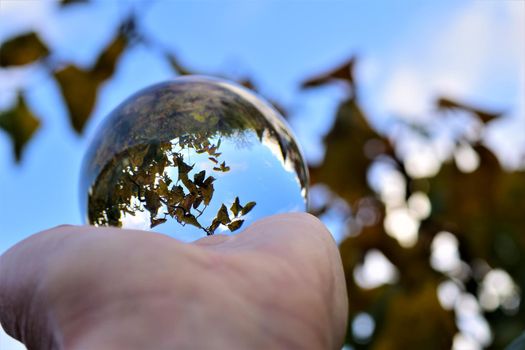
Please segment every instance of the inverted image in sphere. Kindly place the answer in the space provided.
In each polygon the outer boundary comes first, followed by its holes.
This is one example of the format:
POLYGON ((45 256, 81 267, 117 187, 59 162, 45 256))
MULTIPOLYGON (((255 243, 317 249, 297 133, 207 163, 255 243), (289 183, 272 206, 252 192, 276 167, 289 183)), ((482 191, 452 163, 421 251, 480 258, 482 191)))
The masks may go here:
POLYGON ((238 232, 255 220, 273 214, 306 210, 307 192, 307 170, 297 144, 279 113, 266 102, 245 88, 222 80, 195 76, 180 78, 143 89, 126 100, 109 115, 99 129, 86 155, 81 182, 81 199, 88 223, 97 226, 112 226, 159 231, 185 241, 191 241, 210 234, 238 232))

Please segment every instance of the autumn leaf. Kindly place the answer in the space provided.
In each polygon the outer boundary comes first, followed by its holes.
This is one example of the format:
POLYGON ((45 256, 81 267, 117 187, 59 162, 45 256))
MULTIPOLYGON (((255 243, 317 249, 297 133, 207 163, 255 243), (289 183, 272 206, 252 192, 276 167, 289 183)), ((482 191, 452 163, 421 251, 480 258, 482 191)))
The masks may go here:
POLYGON ((60 4, 62 7, 74 4, 79 4, 84 3, 84 4, 89 2, 89 0, 61 0, 60 3, 60 4))
POLYGON ((176 165, 178 168, 179 173, 179 177, 181 177, 181 175, 186 174, 192 170, 194 166, 193 165, 191 166, 187 164, 183 161, 183 157, 179 155, 178 155, 175 157, 176 161, 176 165))
POLYGON ((94 66, 91 71, 94 78, 100 82, 106 80, 112 76, 115 70, 118 60, 126 48, 128 43, 127 37, 120 32, 107 47, 102 51, 97 60, 94 66))
POLYGON ((96 100, 98 87, 100 82, 89 72, 72 65, 70 65, 54 73, 55 78, 58 83, 69 113, 70 122, 73 128, 77 133, 81 133, 93 110, 96 100))
POLYGON ((483 110, 466 104, 455 101, 449 98, 442 97, 438 98, 435 104, 439 110, 462 110, 471 113, 476 116, 484 123, 486 123, 494 119, 501 117, 504 114, 500 112, 492 112, 483 110))
MULTIPOLYGON (((340 104, 332 128, 324 138, 326 149, 325 157, 319 166, 310 167, 311 183, 323 183, 345 200, 351 205, 355 205, 360 199, 374 193, 368 184, 367 172, 373 161, 364 153, 368 140, 379 140, 385 145, 390 145, 389 141, 372 129, 366 117, 353 96, 340 104)), ((385 148, 384 155, 390 148, 385 148)), ((382 155, 376 153, 376 157, 382 155)))
POLYGON ((149 211, 155 216, 157 212, 161 205, 160 197, 158 193, 150 190, 146 192, 145 197, 145 208, 149 211))
POLYGON ((186 213, 181 219, 183 223, 192 225, 196 227, 201 228, 201 226, 195 216, 189 213, 186 213))
POLYGON ((228 165, 227 167, 224 160, 220 165, 219 167, 214 167, 213 170, 224 172, 228 172, 230 169, 230 168, 228 165))
POLYGON ((206 172, 207 171, 203 170, 198 173, 194 174, 194 183, 199 186, 203 185, 204 180, 206 172))
POLYGON ((208 181, 210 178, 214 180, 214 178, 210 176, 207 179, 204 183, 204 184, 205 185, 200 188, 200 192, 203 199, 205 205, 209 204, 213 196, 214 190, 213 181, 208 181))
POLYGON ((173 54, 169 53, 165 55, 167 59, 172 68, 173 69, 180 75, 186 75, 195 74, 183 66, 173 54))
POLYGON ((111 77, 114 72, 118 59, 126 47, 127 43, 127 39, 121 34, 119 34, 99 56, 93 68, 86 70, 73 65, 68 66, 55 72, 54 75, 58 83, 67 107, 71 124, 77 133, 81 133, 94 108, 98 89, 101 83, 111 77))
POLYGON ((233 232, 237 230, 241 227, 244 222, 244 220, 237 220, 233 221, 229 224, 227 226, 231 232, 233 232))
POLYGON ((216 230, 221 223, 220 222, 218 218, 214 218, 214 219, 211 224, 207 229, 208 235, 212 235, 216 230))
POLYGON ((46 46, 41 41, 36 33, 31 32, 16 37, 5 42, 0 47, 0 67, 18 66, 28 64, 47 56, 49 52, 46 46))
POLYGON ((222 204, 217 214, 217 219, 218 219, 220 223, 226 225, 231 222, 231 219, 229 218, 228 211, 225 205, 223 204, 222 204))
POLYGON ((196 197, 194 202, 193 203, 192 207, 195 209, 198 208, 203 201, 204 198, 201 196, 197 197, 196 197))
POLYGON ((230 208, 230 210, 233 214, 236 218, 237 217, 239 213, 242 208, 241 204, 240 206, 239 198, 237 197, 235 197, 235 199, 233 203, 230 208))
POLYGON ((336 79, 341 80, 348 82, 352 86, 354 86, 354 82, 353 71, 356 60, 356 57, 351 57, 349 60, 336 68, 328 72, 314 77, 307 80, 302 83, 302 88, 307 88, 316 87, 327 83, 331 81, 336 79))
POLYGON ((253 208, 256 204, 256 202, 252 202, 254 201, 250 202, 249 202, 242 208, 241 213, 243 215, 245 215, 249 213, 253 208))
POLYGON ((14 146, 15 159, 20 162, 24 148, 40 125, 40 122, 29 109, 22 94, 19 93, 17 99, 17 104, 10 110, 0 112, 0 129, 4 130, 10 137, 14 146))
POLYGON ((192 206, 196 199, 196 195, 189 192, 179 204, 183 209, 184 207, 185 212, 189 212, 192 206))
POLYGON ((168 220, 165 218, 154 218, 152 217, 150 221, 151 223, 150 227, 153 228, 161 224, 166 222, 168 220))

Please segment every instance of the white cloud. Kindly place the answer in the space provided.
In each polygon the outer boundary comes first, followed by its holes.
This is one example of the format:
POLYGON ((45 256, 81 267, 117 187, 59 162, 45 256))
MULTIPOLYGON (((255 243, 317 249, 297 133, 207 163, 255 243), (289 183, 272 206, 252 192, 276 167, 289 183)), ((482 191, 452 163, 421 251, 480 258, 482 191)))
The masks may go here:
POLYGON ((369 94, 379 96, 379 100, 369 100, 367 107, 379 115, 428 120, 434 117, 433 102, 437 96, 445 95, 490 109, 506 111, 505 117, 491 124, 483 138, 503 159, 505 164, 516 168, 525 158, 525 98, 525 2, 500 2, 478 1, 459 5, 455 13, 445 15, 437 13, 431 21, 425 16, 425 23, 415 18, 412 25, 413 29, 408 34, 398 37, 397 48, 390 56, 380 59, 374 58, 375 65, 379 65, 383 80, 372 84, 369 94), (515 150, 524 150, 520 153, 515 150))

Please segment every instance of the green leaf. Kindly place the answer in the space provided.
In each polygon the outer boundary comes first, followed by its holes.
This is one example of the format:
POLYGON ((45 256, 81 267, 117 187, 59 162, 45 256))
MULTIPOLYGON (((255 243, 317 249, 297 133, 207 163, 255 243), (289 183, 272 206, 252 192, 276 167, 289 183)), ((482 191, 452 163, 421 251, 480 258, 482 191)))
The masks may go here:
POLYGON ((244 222, 244 220, 236 220, 234 221, 233 221, 229 224, 226 226, 231 230, 229 231, 233 232, 237 230, 241 227, 244 222))
POLYGON ((0 47, 0 67, 18 66, 31 63, 48 55, 49 51, 45 45, 41 41, 36 33, 32 32, 18 36, 3 43, 0 47))
POLYGON ((241 213, 243 215, 245 215, 249 213, 253 208, 256 204, 256 202, 252 202, 254 201, 250 202, 249 202, 242 208, 241 213))
POLYGON ((36 130, 39 128, 40 122, 29 109, 26 104, 23 95, 19 93, 16 106, 9 110, 0 112, 0 129, 3 129, 8 134, 12 141, 14 146, 15 160, 20 161, 22 154, 24 148, 31 138, 36 130))

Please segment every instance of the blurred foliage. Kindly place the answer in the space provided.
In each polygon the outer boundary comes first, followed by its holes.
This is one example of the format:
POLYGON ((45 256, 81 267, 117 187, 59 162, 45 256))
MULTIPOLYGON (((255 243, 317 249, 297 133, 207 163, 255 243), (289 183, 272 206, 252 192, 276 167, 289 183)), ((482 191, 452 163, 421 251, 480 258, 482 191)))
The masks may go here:
POLYGON ((0 111, 0 128, 7 132, 11 139, 14 146, 14 150, 16 161, 21 159, 22 152, 26 144, 31 138, 40 125, 39 121, 25 103, 25 99, 22 94, 19 93, 17 100, 17 104, 9 110, 4 111, 0 111))
MULTIPOLYGON (((456 285, 462 294, 480 301, 485 277, 494 269, 500 269, 512 276, 519 298, 525 286, 525 171, 504 169, 496 155, 477 138, 458 137, 454 142, 456 151, 466 146, 477 156, 480 164, 468 173, 452 160, 446 161, 435 175, 424 179, 411 175, 396 147, 396 141, 376 131, 360 106, 358 85, 352 72, 357 59, 351 58, 348 62, 326 73, 307 80, 301 85, 305 89, 313 89, 337 81, 347 86, 347 96, 340 103, 330 130, 324 137, 326 153, 322 163, 310 167, 312 185, 325 185, 333 194, 321 207, 312 209, 320 217, 343 199, 350 209, 347 219, 349 234, 340 246, 349 295, 349 328, 346 341, 355 349, 450 349, 454 338, 461 327, 457 307, 444 308, 439 301, 437 290, 439 285, 447 281, 456 285), (391 209, 368 179, 370 168, 378 162, 388 163, 404 180, 404 202, 398 205, 405 206, 413 193, 424 193, 430 201, 431 213, 419 221, 417 241, 412 245, 402 244, 385 229, 385 220, 391 209), (370 288, 359 285, 354 272, 362 265, 369 251, 380 251, 396 268, 399 274, 394 282, 370 288), (460 271, 439 271, 431 263, 433 239, 442 231, 451 232, 459 243, 460 271), (375 326, 369 338, 361 339, 353 332, 351 326, 355 316, 364 311, 373 317, 375 326), (360 211, 372 212, 374 219, 363 223, 359 216, 360 211)), ((2 67, 36 64, 46 65, 58 83, 68 110, 73 129, 80 134, 91 115, 100 85, 112 76, 123 52, 137 42, 153 47, 164 54, 167 60, 178 74, 193 73, 178 62, 174 54, 141 36, 134 25, 133 18, 127 18, 91 68, 85 69, 72 65, 54 67, 45 59, 50 53, 35 33, 23 34, 0 45, 0 61, 2 67)), ((499 304, 490 309, 482 309, 481 314, 491 327, 492 338, 487 347, 491 349, 502 349, 525 329, 525 308, 522 301, 508 306, 499 304)), ((0 126, 12 139, 17 161, 21 157, 23 149, 40 123, 28 108, 21 94, 16 105, 0 114, 0 126)), ((502 113, 484 110, 449 97, 440 97, 435 104, 436 110, 445 116, 458 111, 477 118, 481 126, 479 136, 490 122, 500 117, 502 113)), ((414 125, 421 136, 429 137, 431 125, 414 125)), ((84 1, 63 0, 62 5, 84 1)), ((249 79, 241 84, 255 88, 249 79)), ((202 174, 195 182, 201 183, 206 174, 202 174)), ((240 208, 232 207, 229 211, 238 212, 240 208)))
MULTIPOLYGON (((460 170, 454 161, 445 162, 437 174, 429 178, 417 178, 411 175, 395 151, 395 142, 375 132, 359 107, 355 82, 350 73, 355 62, 352 58, 345 66, 303 83, 305 88, 329 82, 334 79, 342 80, 349 86, 349 98, 341 102, 332 128, 325 137, 326 154, 322 164, 311 168, 312 184, 324 184, 348 203, 353 213, 358 213, 364 203, 373 210, 379 219, 354 231, 340 246, 345 270, 350 301, 350 322, 358 312, 368 312, 375 318, 376 328, 369 340, 354 338, 350 327, 347 340, 354 348, 391 349, 446 349, 451 347, 453 337, 458 331, 453 310, 444 310, 438 300, 436 290, 440 282, 451 280, 464 292, 479 298, 483 279, 491 268, 499 268, 509 272, 520 290, 525 289, 525 214, 525 172, 505 170, 495 155, 477 139, 454 139, 456 149, 468 143, 479 159, 479 164, 474 171, 467 173, 460 170), (415 192, 424 192, 430 201, 432 210, 429 216, 420 222, 417 242, 411 247, 403 246, 386 232, 384 221, 387 210, 379 195, 366 180, 371 164, 377 161, 392 163, 407 185, 405 202, 415 192), (378 249, 399 271, 398 282, 370 289, 359 286, 354 277, 355 271, 371 249, 378 249), (461 261, 465 264, 465 273, 456 275, 457 271, 439 273, 430 263, 433 239, 440 231, 448 231, 457 236, 461 261), (367 151, 371 141, 375 145, 374 152, 367 151), (479 265, 485 266, 485 271, 480 271, 479 265), (372 200, 364 201, 369 196, 372 200)), ((501 349, 522 331, 525 325, 525 309, 522 303, 506 310, 500 307, 485 313, 485 317, 492 327, 493 342, 490 348, 501 349)), ((443 113, 452 110, 465 112, 478 119, 484 125, 502 114, 486 111, 443 97, 436 100, 436 108, 443 113)), ((419 134, 430 135, 429 126, 419 125, 419 134)), ((352 223, 358 220, 355 214, 348 220, 352 223)))
POLYGON ((18 66, 31 63, 48 55, 49 53, 48 49, 41 41, 36 33, 32 32, 31 33, 23 34, 5 42, 0 47, 0 67, 18 66))

